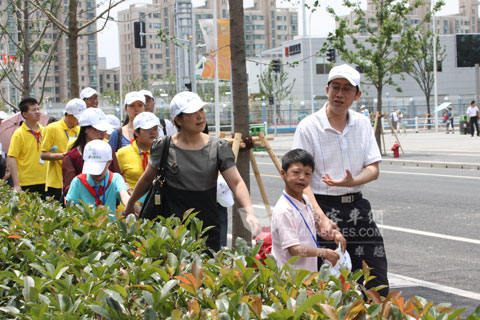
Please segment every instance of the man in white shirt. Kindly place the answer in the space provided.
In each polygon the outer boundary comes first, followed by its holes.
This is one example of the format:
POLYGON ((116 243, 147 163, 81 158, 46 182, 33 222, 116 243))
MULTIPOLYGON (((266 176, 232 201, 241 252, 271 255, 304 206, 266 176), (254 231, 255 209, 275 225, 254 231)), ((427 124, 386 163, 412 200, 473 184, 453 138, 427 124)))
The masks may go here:
MULTIPOLYGON (((310 187, 304 190, 308 196, 322 227, 322 232, 326 228, 325 223, 331 223, 337 226, 347 241, 347 249, 352 259, 352 270, 362 268, 362 261, 366 262, 369 267, 374 269, 370 273, 377 277, 366 284, 368 288, 384 285, 387 287, 379 291, 385 297, 388 293, 387 262, 383 239, 373 219, 369 201, 363 198, 361 191, 363 185, 378 178, 381 157, 370 122, 367 118, 350 109, 351 105, 360 98, 360 74, 350 66, 345 64, 331 69, 326 90, 328 101, 322 109, 302 120, 298 126, 294 137, 293 148, 301 148, 311 153, 315 159, 315 169, 312 176, 310 187)), ((323 245, 332 248, 336 246, 330 242, 323 245)))
POLYGON ((391 113, 390 118, 391 116, 392 132, 392 136, 394 132, 397 128, 398 119, 398 115, 396 111, 394 109, 391 113))
POLYGON ((478 124, 479 110, 477 106, 476 105, 475 101, 472 101, 470 106, 469 106, 467 110, 467 115, 469 116, 470 130, 472 138, 474 135, 474 124, 477 132, 477 136, 480 136, 480 134, 478 124))

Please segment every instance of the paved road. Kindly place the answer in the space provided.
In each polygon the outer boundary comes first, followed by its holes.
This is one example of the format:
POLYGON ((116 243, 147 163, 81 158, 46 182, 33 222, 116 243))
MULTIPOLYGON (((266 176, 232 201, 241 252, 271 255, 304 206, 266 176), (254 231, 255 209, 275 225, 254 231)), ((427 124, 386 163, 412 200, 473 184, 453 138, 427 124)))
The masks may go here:
MULTIPOLYGON (((437 302, 452 302, 456 308, 465 307, 471 313, 480 302, 480 246, 480 237, 477 224, 480 220, 480 201, 472 199, 472 191, 477 190, 480 185, 480 170, 470 170, 411 167, 381 164, 381 178, 365 187, 364 195, 371 201, 375 215, 384 235, 389 264, 390 279, 394 288, 401 289, 406 296, 419 295, 437 302)), ((283 184, 275 168, 267 158, 257 157, 269 198, 273 206, 281 193, 283 184)), ((268 225, 269 221, 253 176, 251 176, 251 195, 258 215, 262 215, 262 223, 268 225)))

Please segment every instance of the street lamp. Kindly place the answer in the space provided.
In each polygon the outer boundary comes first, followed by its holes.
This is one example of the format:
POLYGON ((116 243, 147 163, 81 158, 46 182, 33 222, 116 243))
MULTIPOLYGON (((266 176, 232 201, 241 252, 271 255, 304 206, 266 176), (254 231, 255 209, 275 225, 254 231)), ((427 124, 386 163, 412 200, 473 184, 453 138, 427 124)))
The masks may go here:
POLYGON ((387 113, 390 114, 390 105, 389 92, 386 92, 387 106, 387 113))
MULTIPOLYGON (((311 22, 312 13, 316 11, 316 10, 317 9, 313 8, 310 13, 309 18, 309 45, 310 65, 310 90, 311 96, 314 97, 313 78, 313 74, 314 70, 313 65, 312 44, 311 22)), ((311 111, 312 115, 315 111, 314 100, 312 97, 311 108, 311 111)))

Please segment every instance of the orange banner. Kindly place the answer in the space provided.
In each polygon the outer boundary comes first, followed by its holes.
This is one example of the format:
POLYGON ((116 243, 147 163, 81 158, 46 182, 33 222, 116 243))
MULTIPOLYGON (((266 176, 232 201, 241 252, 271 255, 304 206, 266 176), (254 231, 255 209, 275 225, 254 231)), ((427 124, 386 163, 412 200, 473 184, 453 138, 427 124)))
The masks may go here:
POLYGON ((214 78, 215 74, 215 59, 218 53, 218 75, 220 80, 230 80, 231 76, 231 64, 230 41, 230 23, 229 19, 217 19, 217 41, 212 37, 214 32, 208 32, 213 29, 213 20, 203 22, 205 23, 200 23, 207 48, 207 52, 213 52, 207 58, 203 72, 201 76, 203 78, 214 78))

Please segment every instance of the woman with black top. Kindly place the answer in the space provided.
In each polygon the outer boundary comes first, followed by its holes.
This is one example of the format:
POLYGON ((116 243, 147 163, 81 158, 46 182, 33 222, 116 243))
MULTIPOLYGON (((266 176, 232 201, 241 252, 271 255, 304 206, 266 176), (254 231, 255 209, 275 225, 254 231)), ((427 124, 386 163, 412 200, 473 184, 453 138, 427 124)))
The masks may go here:
MULTIPOLYGON (((218 171, 222 174, 240 206, 244 209, 246 214, 244 220, 253 231, 254 235, 260 233, 260 226, 254 213, 247 188, 236 167, 233 153, 227 141, 213 137, 203 133, 206 125, 206 114, 203 108, 207 103, 203 102, 197 94, 185 91, 178 94, 173 98, 170 105, 172 118, 179 131, 171 137, 166 169, 166 199, 167 213, 182 217, 185 211, 192 208, 200 213, 196 216, 204 222, 204 227, 215 226, 207 234, 207 246, 216 251, 220 250, 219 221, 218 212, 216 204, 216 190, 218 171)), ((125 213, 134 213, 133 205, 150 187, 155 176, 163 150, 163 136, 153 143, 148 166, 138 182, 125 209, 125 213)))

